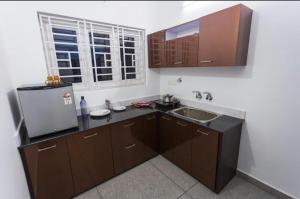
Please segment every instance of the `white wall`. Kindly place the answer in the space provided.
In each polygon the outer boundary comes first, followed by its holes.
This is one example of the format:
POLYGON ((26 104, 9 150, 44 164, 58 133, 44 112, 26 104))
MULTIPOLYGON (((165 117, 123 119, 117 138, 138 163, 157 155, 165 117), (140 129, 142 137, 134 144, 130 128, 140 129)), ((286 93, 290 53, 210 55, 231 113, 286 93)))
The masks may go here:
MULTIPOLYGON (((162 69, 160 73, 160 87, 161 93, 169 92, 183 98, 195 100, 192 90, 211 91, 214 97, 212 104, 246 110, 246 121, 242 134, 238 169, 292 196, 300 198, 300 161, 299 154, 300 126, 298 120, 300 113, 300 94, 299 90, 300 76, 300 61, 299 57, 300 47, 300 2, 241 2, 254 10, 252 24, 250 43, 248 56, 248 63, 246 67, 206 68, 162 69), (180 84, 176 84, 175 79, 181 76, 184 81, 180 84)), ((196 2, 184 7, 182 2, 161 2, 157 30, 179 24, 236 4, 239 2, 196 2)))
MULTIPOLYGON (((6 54, 4 50, 2 45, 0 45, 0 67, 1 68, 0 77, 1 82, 0 85, 0 122, 0 155, 1 159, 0 164, 0 185, 1 189, 0 198, 23 199, 29 199, 29 193, 27 188, 25 176, 23 168, 18 152, 17 148, 19 141, 18 137, 16 137, 17 132, 17 128, 20 117, 18 111, 15 95, 14 88, 9 71, 6 66, 7 65, 6 54)), ((1 27, 1 22, 0 25, 0 44, 3 42, 1 35, 4 30, 1 27)))
MULTIPOLYGON (((37 11, 59 14, 105 22, 119 24, 146 29, 146 35, 149 31, 153 31, 154 24, 156 23, 155 6, 154 2, 108 2, 101 1, 97 2, 0 2, 0 68, 1 96, 0 100, 1 108, 1 126, 0 153, 1 160, 0 167, 0 185, 1 189, 0 198, 19 199, 25 199, 29 197, 23 169, 17 149, 19 143, 19 139, 16 132, 18 124, 20 120, 20 114, 17 107, 17 101, 15 88, 23 84, 28 84, 44 82, 47 75, 45 60, 40 33, 37 15, 37 11)), ((89 106, 99 105, 103 104, 105 98, 111 99, 112 101, 149 96, 159 94, 159 71, 147 70, 147 81, 146 85, 100 90, 94 90, 75 92, 77 106, 81 95, 85 96, 89 106)))
MULTIPOLYGON (((154 13, 156 5, 152 2, 118 2, 100 1, 98 2, 1 2, 0 11, 1 15, 2 27, 5 31, 2 32, 2 37, 6 47, 5 51, 7 52, 6 57, 8 60, 8 65, 13 75, 13 79, 15 86, 19 86, 25 84, 44 82, 47 76, 46 66, 37 16, 37 11, 53 13, 111 23, 119 24, 146 29, 146 34, 153 29, 156 19, 154 13)), ((119 89, 94 90, 75 92, 76 101, 78 106, 80 100, 80 96, 84 94, 89 106, 104 104, 104 99, 107 98, 114 101, 118 100, 155 95, 159 94, 159 76, 158 71, 151 70, 147 70, 147 81, 146 85, 126 87, 119 89)))

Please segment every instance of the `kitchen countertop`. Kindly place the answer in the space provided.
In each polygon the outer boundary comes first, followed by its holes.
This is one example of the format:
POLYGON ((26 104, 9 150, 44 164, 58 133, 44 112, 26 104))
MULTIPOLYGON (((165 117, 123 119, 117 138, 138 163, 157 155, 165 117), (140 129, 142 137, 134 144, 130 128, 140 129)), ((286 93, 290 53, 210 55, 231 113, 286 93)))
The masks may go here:
MULTIPOLYGON (((140 109, 129 107, 125 111, 121 112, 116 112, 112 111, 110 115, 102 117, 94 118, 89 116, 85 117, 78 116, 78 122, 79 126, 74 128, 50 134, 35 138, 29 139, 27 135, 25 126, 23 125, 21 132, 21 143, 20 147, 26 147, 24 146, 35 144, 44 141, 54 139, 56 138, 79 133, 90 129, 112 124, 145 115, 158 112, 167 114, 175 117, 177 116, 168 111, 173 109, 163 109, 158 107, 154 108, 146 108, 140 109)), ((226 115, 222 115, 214 120, 205 124, 188 119, 183 119, 195 123, 201 126, 207 127, 220 133, 225 133, 226 131, 243 123, 244 120, 226 115)))

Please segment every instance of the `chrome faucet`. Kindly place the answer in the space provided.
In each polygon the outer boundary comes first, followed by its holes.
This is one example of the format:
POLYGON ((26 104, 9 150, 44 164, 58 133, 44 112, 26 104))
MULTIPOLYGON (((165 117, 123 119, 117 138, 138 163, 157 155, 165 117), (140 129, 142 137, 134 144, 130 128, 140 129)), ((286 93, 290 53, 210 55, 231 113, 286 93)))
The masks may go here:
POLYGON ((105 98, 105 102, 106 108, 110 110, 111 106, 110 108, 111 104, 110 100, 106 99, 105 98))
POLYGON ((202 100, 202 96, 200 91, 192 91, 192 93, 196 93, 196 97, 195 95, 196 99, 200 100, 201 98, 202 100))
POLYGON ((203 92, 204 95, 206 95, 206 100, 212 101, 213 99, 213 97, 211 93, 209 92, 203 92))

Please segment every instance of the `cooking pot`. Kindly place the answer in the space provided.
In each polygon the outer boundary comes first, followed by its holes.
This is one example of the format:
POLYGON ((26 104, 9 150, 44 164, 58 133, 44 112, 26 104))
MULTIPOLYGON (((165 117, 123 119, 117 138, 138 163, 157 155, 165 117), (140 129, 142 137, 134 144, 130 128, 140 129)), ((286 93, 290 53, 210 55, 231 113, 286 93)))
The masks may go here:
POLYGON ((165 96, 164 94, 162 101, 165 103, 169 103, 173 102, 173 95, 167 94, 165 96))

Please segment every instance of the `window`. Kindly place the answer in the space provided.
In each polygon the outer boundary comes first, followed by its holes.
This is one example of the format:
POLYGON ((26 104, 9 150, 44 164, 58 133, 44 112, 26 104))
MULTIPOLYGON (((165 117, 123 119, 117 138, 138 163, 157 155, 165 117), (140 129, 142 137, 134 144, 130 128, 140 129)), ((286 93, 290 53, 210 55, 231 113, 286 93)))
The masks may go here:
POLYGON ((144 47, 145 39, 144 30, 140 29, 98 22, 87 20, 48 14, 44 13, 38 13, 47 65, 48 73, 52 75, 59 75, 63 81, 74 83, 74 86, 80 88, 102 88, 114 86, 119 86, 139 84, 144 84, 145 80, 145 68, 144 57, 145 51, 144 47))

